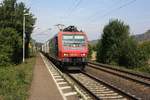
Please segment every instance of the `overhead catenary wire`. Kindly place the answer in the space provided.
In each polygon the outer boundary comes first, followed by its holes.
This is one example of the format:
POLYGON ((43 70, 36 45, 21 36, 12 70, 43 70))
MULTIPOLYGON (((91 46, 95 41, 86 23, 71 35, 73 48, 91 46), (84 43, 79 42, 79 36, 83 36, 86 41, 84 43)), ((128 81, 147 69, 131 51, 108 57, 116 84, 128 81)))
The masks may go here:
MULTIPOLYGON (((99 13, 103 12, 99 10, 95 12, 89 17, 87 19, 93 18, 99 14, 97 13, 99 13)), ((120 3, 120 0, 111 5, 110 6, 109 8, 113 8, 115 6, 120 3)), ((97 7, 97 9, 98 9, 98 8, 97 7)))
POLYGON ((70 17, 74 11, 78 8, 81 3, 82 0, 76 0, 75 4, 71 9, 67 15, 69 15, 66 17, 70 17))
MULTIPOLYGON (((65 13, 64 15, 65 16, 59 19, 61 20, 60 23, 63 23, 62 19, 65 19, 63 18, 67 19, 71 16, 73 12, 77 9, 80 4, 82 0, 74 0, 73 5, 67 9, 69 10, 65 12, 67 12, 69 13, 65 13)), ((58 25, 59 24, 55 25, 55 27, 56 25, 59 30, 60 30, 60 27, 58 27, 63 25, 64 24, 58 25)))
POLYGON ((112 11, 116 11, 121 9, 137 1, 138 0, 133 0, 128 2, 124 4, 123 4, 120 6, 111 10, 100 16, 98 16, 91 20, 90 21, 90 22, 94 21, 93 22, 98 18, 103 18, 112 13, 114 12, 112 11))

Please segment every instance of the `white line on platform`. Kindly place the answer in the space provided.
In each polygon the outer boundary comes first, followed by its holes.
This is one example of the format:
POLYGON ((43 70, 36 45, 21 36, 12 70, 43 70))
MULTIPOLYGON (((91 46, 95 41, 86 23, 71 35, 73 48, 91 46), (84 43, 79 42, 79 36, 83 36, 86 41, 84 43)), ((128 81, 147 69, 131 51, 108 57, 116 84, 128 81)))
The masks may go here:
POLYGON ((53 76, 56 78, 61 78, 61 76, 53 76))
POLYGON ((54 81, 61 95, 64 100, 67 100, 66 96, 63 95, 63 93, 60 88, 56 81, 49 68, 48 65, 44 59, 44 56, 40 53, 41 56, 44 62, 44 63, 48 70, 54 81))
POLYGON ((57 81, 63 81, 65 79, 54 79, 57 81))
POLYGON ((59 74, 51 74, 54 76, 59 76, 59 74))
POLYGON ((67 82, 58 82, 58 85, 65 84, 67 84, 67 82))
POLYGON ((78 93, 76 92, 71 92, 63 94, 67 97, 68 96, 76 95, 78 93))
POLYGON ((71 86, 66 86, 64 87, 59 88, 62 90, 71 88, 71 86))

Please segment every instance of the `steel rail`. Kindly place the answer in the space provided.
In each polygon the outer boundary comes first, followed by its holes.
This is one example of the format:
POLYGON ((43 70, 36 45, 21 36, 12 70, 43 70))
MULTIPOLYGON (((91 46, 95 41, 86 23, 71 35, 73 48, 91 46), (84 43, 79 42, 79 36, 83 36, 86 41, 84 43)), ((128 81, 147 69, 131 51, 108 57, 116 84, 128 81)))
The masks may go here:
POLYGON ((88 89, 81 83, 71 75, 68 73, 66 74, 72 79, 83 89, 92 96, 94 100, 102 100, 100 98, 93 93, 88 89))
POLYGON ((108 73, 110 73, 114 75, 116 75, 124 78, 129 79, 136 82, 149 86, 150 86, 150 83, 143 80, 150 80, 149 76, 145 77, 147 76, 144 76, 137 74, 122 70, 115 68, 111 68, 113 67, 106 66, 102 64, 101 66, 101 64, 93 63, 90 62, 88 65, 90 67, 100 70, 104 71, 108 73), (120 72, 125 73, 123 74, 133 75, 130 77, 126 75, 124 75, 117 73, 120 72), (119 71, 117 72, 112 72, 113 71, 117 71, 119 71), (109 70, 108 70, 106 69, 111 69, 109 70), (138 78, 140 79, 135 79, 138 78), (92 65, 89 65, 90 64, 92 65), (111 70, 113 70, 111 71, 110 70, 111 70), (134 78, 135 77, 137 78, 134 78))
POLYGON ((131 71, 127 69, 122 69, 115 67, 111 67, 114 65, 103 64, 101 63, 88 61, 88 63, 96 65, 105 67, 111 69, 122 72, 130 74, 141 77, 142 78, 146 78, 150 80, 150 75, 146 74, 148 75, 145 75, 141 73, 131 71))
POLYGON ((103 84, 108 87, 114 90, 115 91, 117 91, 117 93, 120 93, 125 96, 129 98, 130 99, 136 100, 140 100, 141 99, 134 96, 136 95, 133 95, 123 90, 122 90, 119 88, 106 82, 102 80, 97 77, 85 72, 81 71, 83 74, 93 79, 98 82, 103 84))

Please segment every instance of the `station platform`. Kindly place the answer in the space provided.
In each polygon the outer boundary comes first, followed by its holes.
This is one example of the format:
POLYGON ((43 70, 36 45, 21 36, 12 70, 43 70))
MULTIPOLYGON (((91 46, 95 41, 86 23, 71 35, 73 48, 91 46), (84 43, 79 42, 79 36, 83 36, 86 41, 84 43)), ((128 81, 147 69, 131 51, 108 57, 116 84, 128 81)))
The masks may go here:
POLYGON ((68 83, 65 79, 64 80, 60 74, 55 70, 54 71, 54 67, 50 61, 40 53, 39 53, 36 58, 36 62, 33 73, 33 79, 31 84, 29 100, 79 100, 79 99, 81 100, 77 93, 68 83))
POLYGON ((29 100, 63 100, 63 98, 60 93, 55 83, 52 78, 52 77, 49 73, 49 72, 46 67, 40 54, 38 54, 36 58, 36 62, 33 73, 33 79, 31 84, 30 93, 29 100))

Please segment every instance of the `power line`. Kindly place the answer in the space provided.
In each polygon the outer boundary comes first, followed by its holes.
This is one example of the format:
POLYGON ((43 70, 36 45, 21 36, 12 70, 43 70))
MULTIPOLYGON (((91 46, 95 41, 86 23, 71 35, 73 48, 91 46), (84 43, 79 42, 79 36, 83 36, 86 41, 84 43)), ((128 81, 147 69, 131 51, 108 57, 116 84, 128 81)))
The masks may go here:
POLYGON ((126 3, 120 6, 109 11, 103 15, 98 17, 97 17, 94 19, 90 21, 95 21, 95 19, 97 18, 103 18, 107 16, 109 14, 113 13, 113 11, 119 10, 135 2, 137 0, 133 0, 131 1, 126 3))
MULTIPOLYGON (((74 6, 71 6, 71 7, 68 12, 68 14, 67 12, 65 16, 64 14, 65 18, 66 18, 70 17, 72 13, 76 10, 81 3, 82 0, 76 0, 73 2, 74 6)), ((58 24, 54 26, 58 26, 57 27, 60 31, 66 26, 63 26, 59 24, 58 24)))
MULTIPOLYGON (((92 18, 98 14, 96 13, 102 12, 99 10, 97 11, 89 17, 86 19, 88 19, 92 18)), ((115 5, 116 7, 116 4, 120 3, 120 0, 114 3, 114 4, 109 7, 110 8, 114 7, 115 5)))
POLYGON ((71 16, 72 13, 78 8, 81 3, 82 0, 76 0, 76 3, 75 4, 72 8, 68 14, 68 17, 71 16))
POLYGON ((76 5, 75 5, 73 10, 72 11, 76 9, 80 4, 82 0, 79 0, 76 5))

